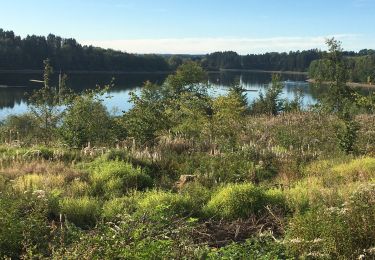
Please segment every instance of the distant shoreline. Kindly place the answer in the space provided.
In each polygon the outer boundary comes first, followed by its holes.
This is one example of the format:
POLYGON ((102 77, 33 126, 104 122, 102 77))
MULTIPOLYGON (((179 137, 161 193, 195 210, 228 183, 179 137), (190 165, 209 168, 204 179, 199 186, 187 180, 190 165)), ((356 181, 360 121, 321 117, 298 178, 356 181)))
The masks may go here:
MULTIPOLYGON (((119 71, 101 70, 97 71, 83 70, 65 70, 67 71, 63 71, 63 73, 70 74, 96 74, 94 73, 101 74, 166 74, 174 72, 172 71, 119 71)), ((219 70, 212 70, 208 71, 208 73, 212 73, 229 72, 244 72, 267 73, 271 73, 288 74, 305 75, 309 74, 307 72, 289 71, 275 71, 259 70, 237 69, 221 69, 219 70)), ((43 70, 38 70, 27 69, 23 70, 0 70, 0 73, 17 73, 24 74, 43 73, 43 70)))
MULTIPOLYGON (((346 84, 351 87, 356 88, 375 88, 375 85, 366 83, 359 83, 351 82, 347 82, 346 84)), ((313 79, 308 79, 307 82, 312 83, 317 83, 317 81, 313 79)), ((331 82, 322 82, 322 84, 328 84, 331 82)))
POLYGON ((265 73, 285 74, 305 75, 308 75, 308 72, 290 71, 274 71, 262 70, 244 69, 221 69, 221 70, 217 72, 228 71, 235 71, 248 72, 265 73))
MULTIPOLYGON (((173 72, 171 71, 102 71, 78 70, 65 70, 67 71, 62 71, 63 73, 70 74, 167 74, 173 72)), ((15 74, 28 74, 39 73, 43 73, 43 70, 0 70, 1 75, 2 74, 8 73, 15 74)), ((55 70, 55 74, 59 71, 55 70)))

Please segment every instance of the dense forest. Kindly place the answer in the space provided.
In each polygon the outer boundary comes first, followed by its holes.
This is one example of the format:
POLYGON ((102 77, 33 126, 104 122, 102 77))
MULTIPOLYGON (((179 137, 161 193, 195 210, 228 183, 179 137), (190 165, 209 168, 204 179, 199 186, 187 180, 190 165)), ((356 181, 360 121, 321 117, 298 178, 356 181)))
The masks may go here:
POLYGON ((331 39, 327 41, 329 51, 326 56, 329 74, 324 80, 336 79, 325 86, 328 94, 312 107, 303 109, 299 95, 292 102, 282 98, 282 84, 278 75, 274 75, 269 88, 252 103, 248 103, 242 86, 235 85, 219 96, 208 95, 207 73, 198 62, 185 61, 161 84, 146 83, 140 92, 131 93, 132 109, 117 116, 111 115, 103 103, 109 86, 77 94, 67 88, 63 79, 58 89, 50 79, 53 69, 49 61, 44 61, 44 86, 30 94, 29 113, 10 116, 0 124, 0 258, 13 259, 375 259, 375 95, 363 95, 346 85, 349 77, 345 68, 346 60, 338 41, 331 39))
MULTIPOLYGON (((323 58, 328 54, 326 52, 315 49, 312 50, 300 51, 285 53, 279 53, 275 52, 260 54, 251 54, 242 56, 233 51, 223 52, 218 52, 207 55, 202 59, 202 65, 209 70, 230 69, 264 70, 269 71, 294 71, 305 72, 309 70, 311 64, 314 62, 313 67, 313 71, 317 64, 317 61, 323 58)), ((355 76, 369 70, 374 71, 373 63, 375 51, 365 49, 358 52, 348 51, 344 51, 342 52, 345 57, 351 58, 351 66, 357 74, 352 78, 356 80, 362 76, 355 76)))
POLYGON ((306 71, 312 61, 320 58, 322 53, 318 50, 310 50, 306 51, 301 51, 285 53, 279 53, 251 54, 243 56, 239 55, 235 52, 218 52, 207 55, 202 64, 207 68, 212 70, 223 69, 241 69, 258 70, 281 71, 306 71))
MULTIPOLYGON (((296 71, 305 72, 309 70, 310 64, 314 62, 311 70, 314 75, 319 59, 323 58, 326 53, 319 50, 310 50, 285 53, 277 53, 251 54, 242 56, 233 51, 211 53, 206 55, 139 55, 126 53, 118 51, 90 46, 83 46, 74 39, 65 39, 51 34, 46 37, 33 35, 22 38, 13 32, 0 29, 0 70, 25 70, 29 69, 39 70, 43 69, 43 60, 50 59, 52 66, 57 70, 74 71, 112 71, 135 72, 173 71, 185 61, 190 60, 198 62, 207 70, 236 69, 279 71, 296 71)), ((347 57, 351 57, 352 80, 366 82, 365 78, 374 70, 374 50, 362 50, 358 52, 342 52, 347 57)))
POLYGON ((163 57, 155 55, 138 55, 90 46, 83 46, 74 39, 65 39, 51 34, 46 37, 33 35, 22 38, 16 35, 11 31, 5 31, 0 28, 0 70, 21 70, 28 69, 41 70, 43 67, 43 60, 49 58, 52 64, 56 70, 62 69, 65 70, 88 70, 93 71, 97 70, 114 71, 143 71, 169 71, 169 66, 167 62, 163 57))

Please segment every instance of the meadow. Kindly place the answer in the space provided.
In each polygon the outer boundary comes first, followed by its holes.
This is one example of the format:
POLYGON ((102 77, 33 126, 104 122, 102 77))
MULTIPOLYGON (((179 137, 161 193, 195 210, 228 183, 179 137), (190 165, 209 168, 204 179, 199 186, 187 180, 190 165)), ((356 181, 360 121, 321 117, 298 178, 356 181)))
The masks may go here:
POLYGON ((140 94, 132 94, 133 108, 121 116, 111 116, 102 103, 105 95, 103 90, 74 94, 64 88, 55 89, 47 82, 52 69, 46 61, 44 87, 30 98, 30 113, 9 117, 0 125, 0 257, 7 259, 270 259, 370 259, 375 258, 375 108, 374 95, 362 96, 345 85, 345 70, 340 55, 340 49, 332 41, 330 59, 334 81, 329 87, 330 93, 314 107, 303 109, 298 96, 292 101, 282 100, 280 96, 282 87, 278 77, 274 76, 272 86, 253 103, 247 104, 240 86, 233 86, 226 95, 211 98, 207 93, 205 83, 206 72, 195 62, 186 62, 160 86, 146 82, 140 94))

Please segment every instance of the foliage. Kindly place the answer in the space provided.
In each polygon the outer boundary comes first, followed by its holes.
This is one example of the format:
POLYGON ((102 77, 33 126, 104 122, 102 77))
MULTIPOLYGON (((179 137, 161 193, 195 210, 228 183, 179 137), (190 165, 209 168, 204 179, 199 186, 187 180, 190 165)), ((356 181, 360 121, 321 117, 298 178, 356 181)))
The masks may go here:
POLYGON ((264 259, 262 260, 271 259, 285 259, 287 258, 285 246, 279 241, 275 241, 275 239, 271 234, 267 233, 263 233, 253 238, 247 240, 243 243, 233 243, 227 246, 217 249, 212 250, 207 254, 207 259, 249 259, 253 260, 264 259))
POLYGON ((31 105, 29 106, 30 112, 34 117, 36 122, 39 129, 38 133, 41 135, 41 139, 46 143, 50 142, 56 134, 57 125, 61 118, 62 112, 59 106, 60 104, 60 96, 58 92, 57 88, 50 85, 51 81, 50 78, 53 72, 53 69, 50 64, 50 62, 48 59, 44 61, 44 87, 40 89, 34 91, 30 97, 30 101, 31 105))
POLYGON ((171 216, 178 215, 182 216, 187 215, 191 212, 192 206, 193 208, 192 201, 186 196, 181 195, 168 192, 154 190, 148 192, 144 194, 143 198, 139 199, 137 213, 140 214, 145 214, 150 217, 159 216, 161 215, 166 217, 171 216))
POLYGON ((284 101, 280 99, 280 94, 281 96, 283 86, 282 85, 280 79, 280 75, 276 75, 278 74, 272 76, 272 85, 269 87, 264 95, 261 93, 258 99, 254 101, 251 105, 251 113, 256 114, 263 114, 276 115, 283 110, 283 105, 284 101))
POLYGON ((77 226, 83 228, 87 228, 95 226, 96 222, 100 215, 101 208, 98 200, 93 198, 87 197, 83 197, 79 198, 65 198, 61 200, 59 205, 60 211, 67 219, 69 221, 73 223, 77 226))
MULTIPOLYGON (((53 130, 45 146, 38 145, 42 139, 40 122, 34 115, 11 117, 0 128, 5 142, 0 146, 0 258, 43 259, 250 259, 327 258, 328 259, 373 258, 375 225, 374 214, 375 135, 373 129, 375 124, 372 113, 372 100, 354 94, 353 101, 337 105, 335 98, 352 101, 352 95, 345 96, 346 62, 337 42, 331 41, 331 50, 326 59, 331 59, 327 71, 337 80, 331 86, 330 96, 339 93, 338 97, 331 96, 329 102, 310 110, 300 110, 298 96, 294 102, 282 102, 279 79, 275 78, 266 95, 248 107, 243 89, 234 85, 227 94, 217 97, 208 96, 204 70, 196 62, 183 63, 162 86, 146 83, 140 92, 135 92, 132 97, 134 107, 122 117, 109 115, 98 95, 106 90, 85 93, 79 96, 69 95, 58 122, 49 125, 53 130), (91 144, 81 150, 79 148, 87 142, 91 144), (23 139, 15 136, 18 130, 23 139)), ((54 88, 48 88, 52 104, 40 94, 41 106, 59 106, 65 100, 56 97, 54 88)), ((46 85, 50 85, 49 77, 52 68, 46 66, 46 85)), ((277 55, 260 55, 261 57, 276 57, 277 55)), ((229 54, 236 63, 236 55, 229 54)), ((181 56, 184 61, 190 58, 181 56)))
POLYGON ((318 50, 310 50, 284 53, 278 53, 274 52, 261 54, 250 54, 241 56, 234 52, 217 52, 209 54, 202 61, 202 65, 209 70, 230 69, 264 70, 273 71, 307 71, 311 62, 318 59, 322 56, 322 52, 318 50))
POLYGON ((40 69, 43 64, 43 60, 49 58, 53 67, 65 70, 75 70, 98 71, 102 70, 121 71, 168 71, 169 67, 167 61, 163 57, 155 55, 138 55, 121 52, 110 49, 106 49, 90 46, 83 46, 74 39, 66 39, 50 34, 46 37, 42 36, 30 35, 24 38, 15 35, 13 31, 5 31, 0 28, 0 69, 16 69, 20 70, 29 69, 40 69))
POLYGON ((91 184, 92 190, 93 195, 107 196, 108 197, 115 196, 120 196, 134 189, 143 190, 152 186, 153 185, 153 181, 150 176, 145 173, 141 168, 134 168, 131 164, 119 161, 104 161, 99 159, 91 164, 90 168, 92 169, 89 175, 89 179, 91 184))
POLYGON ((63 118, 63 123, 60 129, 64 141, 70 146, 79 148, 89 143, 93 145, 110 144, 114 139, 113 132, 112 132, 114 123, 107 110, 103 104, 99 101, 95 100, 95 98, 89 95, 82 96, 77 96, 69 106, 63 118))
POLYGON ((2 192, 0 198, 0 257, 5 258, 18 258, 28 252, 26 251, 34 251, 39 254, 46 255, 48 244, 48 240, 50 236, 48 225, 47 212, 48 203, 44 193, 14 193, 2 192))
POLYGON ((31 144, 35 142, 35 139, 39 134, 40 129, 37 127, 38 125, 37 121, 33 115, 29 113, 18 115, 11 115, 6 118, 1 128, 1 132, 0 136, 2 136, 7 143, 11 143, 15 141, 19 141, 27 144, 31 144))
POLYGON ((287 244, 291 252, 297 256, 319 256, 327 258, 336 258, 340 257, 351 258, 356 258, 363 254, 366 255, 367 250, 373 246, 375 219, 373 213, 375 209, 374 194, 374 185, 366 185, 360 187, 345 203, 337 207, 325 207, 296 216, 292 221, 288 234, 287 244))
POLYGON ((250 216, 253 214, 258 214, 263 208, 267 203, 265 194, 263 190, 251 184, 230 184, 218 189, 218 190, 207 204, 206 211, 208 215, 213 217, 220 218, 230 219, 245 218, 250 216))

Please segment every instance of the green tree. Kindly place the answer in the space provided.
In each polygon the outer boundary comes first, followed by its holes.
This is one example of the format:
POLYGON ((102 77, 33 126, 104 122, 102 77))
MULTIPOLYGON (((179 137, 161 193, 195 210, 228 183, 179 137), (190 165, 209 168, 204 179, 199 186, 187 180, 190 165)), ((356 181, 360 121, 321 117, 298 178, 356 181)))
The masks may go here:
POLYGON ((138 95, 131 91, 131 97, 130 101, 133 103, 133 107, 129 111, 125 113, 122 119, 123 124, 128 133, 129 137, 135 138, 138 142, 145 143, 154 143, 156 137, 158 132, 168 127, 170 121, 166 118, 164 113, 165 107, 163 95, 161 87, 150 82, 146 82, 142 88, 141 93, 138 95))
POLYGON ((62 111, 59 101, 60 99, 56 88, 51 86, 51 77, 53 73, 53 69, 48 59, 44 61, 44 86, 40 89, 33 92, 29 99, 30 103, 29 108, 32 115, 36 118, 37 124, 39 128, 39 133, 41 138, 45 143, 49 143, 55 136, 57 128, 56 127, 62 116, 62 111))
POLYGON ((89 142, 93 145, 102 145, 110 143, 114 141, 113 122, 106 108, 101 101, 95 98, 95 96, 86 94, 86 95, 77 96, 68 107, 63 119, 63 123, 60 130, 65 142, 72 147, 81 147, 89 142))
POLYGON ((323 106, 327 111, 335 113, 342 121, 344 123, 338 127, 337 134, 338 141, 340 146, 344 152, 349 153, 354 152, 357 135, 359 128, 358 124, 355 120, 355 116, 353 111, 355 108, 355 97, 354 92, 347 84, 349 73, 347 63, 343 55, 343 50, 341 46, 341 42, 333 38, 326 41, 329 49, 326 60, 327 64, 327 74, 321 78, 329 82, 328 93, 322 101, 323 106))
POLYGON ((234 148, 242 131, 244 123, 246 108, 240 95, 236 92, 229 92, 227 96, 221 96, 213 100, 213 104, 212 129, 213 138, 216 142, 220 144, 222 148, 234 148))
POLYGON ((261 114, 276 115, 283 110, 283 105, 285 101, 280 98, 280 96, 282 93, 283 86, 282 85, 280 75, 276 74, 272 75, 272 83, 270 87, 269 87, 264 96, 261 92, 259 99, 253 102, 251 106, 251 112, 254 114, 261 114))
POLYGON ((207 79, 207 74, 204 70, 198 63, 191 61, 187 61, 178 68, 175 74, 170 75, 166 80, 165 85, 165 93, 168 98, 174 98, 179 96, 179 95, 187 92, 192 93, 197 96, 203 96, 203 97, 207 95, 207 84, 202 83, 207 79))

